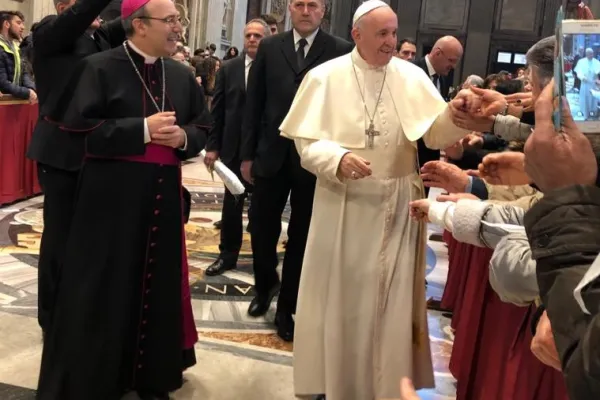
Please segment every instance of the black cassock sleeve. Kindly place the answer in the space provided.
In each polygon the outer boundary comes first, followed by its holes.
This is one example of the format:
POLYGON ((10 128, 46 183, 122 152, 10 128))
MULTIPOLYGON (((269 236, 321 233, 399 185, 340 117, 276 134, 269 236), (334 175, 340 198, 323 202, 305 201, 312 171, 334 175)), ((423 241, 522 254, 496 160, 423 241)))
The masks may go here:
POLYGON ((182 129, 186 132, 187 140, 187 149, 178 151, 178 156, 183 160, 196 157, 205 146, 207 139, 207 135, 211 128, 212 123, 212 119, 209 111, 202 91, 193 74, 185 74, 188 76, 189 98, 189 116, 188 121, 179 121, 182 129))
POLYGON ((81 134, 86 136, 86 153, 93 156, 112 157, 139 155, 145 154, 144 127, 144 118, 140 117, 124 118, 108 118, 106 87, 101 81, 101 72, 97 66, 88 59, 83 59, 80 63, 70 83, 70 90, 66 90, 60 104, 52 114, 52 119, 58 122, 63 130, 81 134))

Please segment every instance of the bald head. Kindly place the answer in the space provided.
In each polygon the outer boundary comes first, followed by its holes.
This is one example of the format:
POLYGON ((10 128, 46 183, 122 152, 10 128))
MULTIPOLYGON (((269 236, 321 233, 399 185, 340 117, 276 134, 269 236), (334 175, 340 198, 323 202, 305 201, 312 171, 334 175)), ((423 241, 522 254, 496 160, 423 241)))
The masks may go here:
POLYGON ((436 41, 428 57, 430 62, 438 75, 447 76, 456 66, 462 57, 463 53, 463 47, 459 40, 452 36, 444 36, 436 41))

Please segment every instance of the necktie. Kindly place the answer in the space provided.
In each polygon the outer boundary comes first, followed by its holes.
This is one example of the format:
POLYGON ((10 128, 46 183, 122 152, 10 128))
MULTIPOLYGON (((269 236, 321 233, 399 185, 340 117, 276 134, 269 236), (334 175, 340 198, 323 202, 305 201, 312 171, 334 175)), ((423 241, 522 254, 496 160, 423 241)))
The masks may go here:
POLYGON ((432 77, 432 80, 436 88, 439 88, 438 83, 439 85, 439 76, 438 74, 434 74, 432 77))
POLYGON ((298 49, 296 53, 297 57, 297 61, 299 69, 300 70, 304 69, 305 55, 305 47, 308 43, 306 39, 302 38, 298 43, 298 49))

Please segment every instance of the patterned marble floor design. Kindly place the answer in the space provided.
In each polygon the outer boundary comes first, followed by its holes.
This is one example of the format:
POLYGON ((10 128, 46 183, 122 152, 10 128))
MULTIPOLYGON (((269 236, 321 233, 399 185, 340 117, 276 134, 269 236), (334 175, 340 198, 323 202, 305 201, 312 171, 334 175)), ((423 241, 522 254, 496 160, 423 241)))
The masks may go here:
MULTIPOLYGON (((218 277, 205 277, 203 271, 218 255, 219 233, 211 224, 219 219, 223 190, 220 182, 214 182, 201 164, 193 163, 184 166, 184 182, 193 195, 192 218, 186 229, 191 271, 190 279, 196 324, 201 336, 197 349, 198 365, 186 373, 187 384, 174 395, 176 399, 209 399, 222 400, 237 399, 242 392, 245 399, 265 399, 282 400, 293 399, 292 378, 292 345, 278 340, 272 324, 274 308, 263 318, 249 318, 245 312, 254 293, 249 235, 245 234, 243 247, 237 269, 218 277)), ((37 325, 37 260, 42 229, 42 196, 0 209, 0 338, 0 399, 33 399, 36 384, 41 346, 39 329, 37 325)), ((421 397, 426 400, 439 400, 454 399, 455 393, 454 380, 447 369, 453 338, 448 319, 437 312, 429 311, 429 324, 436 379, 436 390, 421 391, 421 397)), ((428 296, 441 296, 447 273, 447 260, 446 249, 441 243, 431 242, 428 251, 428 296)), ((284 217, 282 241, 285 237, 286 222, 284 217)))

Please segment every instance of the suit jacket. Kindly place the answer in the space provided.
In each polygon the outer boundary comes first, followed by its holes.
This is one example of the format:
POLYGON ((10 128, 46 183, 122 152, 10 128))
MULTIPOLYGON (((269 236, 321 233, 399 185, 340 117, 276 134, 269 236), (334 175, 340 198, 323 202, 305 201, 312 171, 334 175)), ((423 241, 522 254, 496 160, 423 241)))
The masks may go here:
POLYGON ((78 0, 74 5, 59 15, 51 15, 42 19, 33 34, 34 52, 33 68, 35 76, 39 103, 39 119, 34 131, 27 155, 30 159, 59 169, 75 171, 80 168, 84 154, 83 135, 60 130, 58 125, 44 119, 52 114, 52 108, 57 106, 79 61, 88 56, 121 44, 126 39, 120 20, 111 21, 94 32, 94 38, 86 32, 91 24, 109 2, 109 0, 78 0))
POLYGON ((218 151, 221 161, 227 165, 234 163, 239 163, 239 150, 246 98, 245 65, 245 55, 226 61, 217 73, 211 113, 213 120, 213 127, 208 138, 206 147, 206 151, 218 151))
POLYGON ((306 56, 304 67, 301 69, 297 66, 297 62, 293 31, 289 31, 263 39, 260 44, 256 58, 250 71, 247 90, 249 102, 247 103, 242 131, 241 160, 254 160, 252 174, 263 177, 270 177, 279 172, 291 150, 294 155, 293 141, 280 136, 279 128, 290 108, 298 88, 307 72, 312 68, 325 62, 348 53, 353 49, 353 44, 319 30, 306 56))
MULTIPOLYGON (((444 99, 444 100, 449 101, 449 90, 451 86, 451 82, 447 76, 439 76, 440 93, 444 99)), ((429 77, 429 73, 425 59, 424 57, 420 59, 414 61, 415 65, 419 66, 429 77)))
MULTIPOLYGON (((427 148, 423 140, 424 139, 419 139, 417 144, 418 150, 419 165, 422 166, 429 161, 440 160, 440 151, 427 148)), ((440 93, 445 100, 448 101, 450 83, 447 76, 439 76, 440 93)), ((429 73, 425 59, 425 57, 417 60, 414 63, 418 66, 424 71, 427 76, 429 76, 429 73)), ((425 188, 426 195, 429 191, 429 188, 425 188)))

